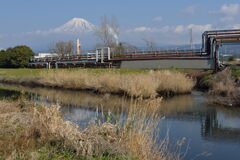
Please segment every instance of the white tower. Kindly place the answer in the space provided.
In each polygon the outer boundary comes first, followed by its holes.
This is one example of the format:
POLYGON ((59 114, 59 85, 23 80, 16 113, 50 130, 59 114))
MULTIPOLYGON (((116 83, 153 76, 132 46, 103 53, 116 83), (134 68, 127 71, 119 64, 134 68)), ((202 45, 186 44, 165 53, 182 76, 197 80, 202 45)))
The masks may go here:
POLYGON ((80 41, 81 40, 77 39, 77 55, 80 55, 81 53, 81 46, 80 41))

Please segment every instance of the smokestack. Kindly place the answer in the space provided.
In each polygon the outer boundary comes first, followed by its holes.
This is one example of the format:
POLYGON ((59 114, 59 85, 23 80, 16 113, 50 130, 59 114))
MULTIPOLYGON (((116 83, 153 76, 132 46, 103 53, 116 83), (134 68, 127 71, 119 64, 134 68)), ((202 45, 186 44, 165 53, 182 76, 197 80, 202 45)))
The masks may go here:
POLYGON ((190 37, 190 45, 191 49, 194 49, 193 40, 193 29, 191 27, 189 31, 190 37))
POLYGON ((77 55, 80 55, 81 53, 81 46, 79 38, 77 40, 77 55))

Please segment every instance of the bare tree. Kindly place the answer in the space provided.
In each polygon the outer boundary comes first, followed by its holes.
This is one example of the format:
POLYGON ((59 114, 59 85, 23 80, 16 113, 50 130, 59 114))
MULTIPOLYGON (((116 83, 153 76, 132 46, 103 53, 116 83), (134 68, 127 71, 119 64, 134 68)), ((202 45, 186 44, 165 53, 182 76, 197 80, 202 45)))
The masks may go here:
POLYGON ((135 52, 139 49, 137 47, 128 43, 124 42, 121 42, 113 48, 113 52, 116 53, 120 54, 128 52, 135 52))
POLYGON ((111 19, 106 16, 103 16, 101 19, 101 23, 99 27, 97 28, 96 32, 96 36, 102 41, 105 46, 110 47, 114 46, 114 45, 118 44, 119 31, 119 27, 117 21, 115 17, 112 17, 111 19))
POLYGON ((143 38, 142 40, 144 41, 147 47, 150 51, 153 51, 154 50, 156 46, 155 42, 153 38, 143 38))
POLYGON ((56 48, 55 50, 56 46, 55 48, 56 44, 57 43, 51 42, 48 46, 48 52, 52 53, 56 53, 56 48))
POLYGON ((59 41, 61 42, 57 42, 55 45, 55 49, 54 49, 57 54, 62 55, 60 56, 72 54, 74 49, 73 42, 71 41, 63 42, 65 41, 59 41))
POLYGON ((65 42, 65 54, 73 54, 74 46, 74 45, 72 41, 67 41, 69 42, 65 42))
POLYGON ((58 41, 55 45, 55 52, 59 55, 63 56, 65 53, 65 42, 61 41, 59 43, 58 41))

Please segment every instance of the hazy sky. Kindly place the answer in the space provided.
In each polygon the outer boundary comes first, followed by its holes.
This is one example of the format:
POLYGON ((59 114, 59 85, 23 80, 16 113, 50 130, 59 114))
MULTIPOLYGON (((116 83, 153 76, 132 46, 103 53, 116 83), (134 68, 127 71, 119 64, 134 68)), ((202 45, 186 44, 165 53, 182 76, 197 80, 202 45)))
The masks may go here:
POLYGON ((115 16, 118 20, 121 29, 120 40, 126 41, 130 43, 141 45, 140 39, 146 37, 153 40, 159 45, 170 44, 186 44, 189 40, 189 31, 192 27, 194 36, 194 42, 199 43, 201 38, 200 35, 205 30, 233 28, 240 28, 240 4, 239 0, 117 0, 34 0, 1 0, 0 3, 1 8, 0 11, 0 48, 4 48, 23 43, 30 45, 36 48, 41 47, 37 45, 39 41, 46 41, 50 38, 45 35, 45 39, 38 34, 29 36, 29 32, 33 33, 36 31, 45 31, 62 25, 74 17, 84 18, 95 25, 100 24, 100 17, 104 15, 115 16))

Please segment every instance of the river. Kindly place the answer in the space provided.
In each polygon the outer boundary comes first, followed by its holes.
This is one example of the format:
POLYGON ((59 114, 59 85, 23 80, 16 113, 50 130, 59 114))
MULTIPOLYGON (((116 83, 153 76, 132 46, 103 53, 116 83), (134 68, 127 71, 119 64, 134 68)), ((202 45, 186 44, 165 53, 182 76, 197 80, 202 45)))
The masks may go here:
MULTIPOLYGON (((157 121, 157 128, 158 132, 156 134, 157 139, 160 140, 168 138, 170 143, 169 145, 171 151, 179 150, 186 160, 192 159, 221 160, 231 159, 232 160, 236 160, 240 159, 240 108, 227 108, 208 104, 205 93, 194 91, 189 95, 183 95, 163 100, 157 121), (186 142, 179 148, 175 145, 181 141, 186 142)), ((19 86, 10 86, 1 84, 0 87, 0 99, 16 99, 21 96, 24 96, 34 103, 39 104, 49 105, 60 104, 64 118, 78 124, 81 128, 85 128, 92 122, 96 121, 96 117, 104 122, 104 115, 109 112, 119 114, 120 119, 124 120, 124 113, 128 108, 130 100, 122 97, 109 95, 97 95, 93 93, 74 91, 37 88, 31 88, 19 86)))

